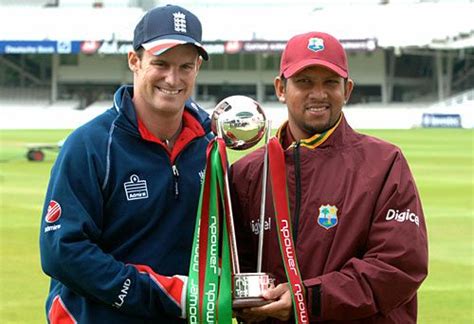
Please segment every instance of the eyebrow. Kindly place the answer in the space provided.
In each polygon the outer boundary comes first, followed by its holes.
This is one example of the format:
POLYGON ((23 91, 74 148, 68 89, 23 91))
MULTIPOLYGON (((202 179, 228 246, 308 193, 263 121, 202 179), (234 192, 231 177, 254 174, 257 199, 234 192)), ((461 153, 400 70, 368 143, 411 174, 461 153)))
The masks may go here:
POLYGON ((323 75, 319 73, 317 73, 315 74, 302 72, 297 75, 294 76, 297 78, 307 78, 311 79, 318 78, 330 79, 337 78, 343 78, 335 72, 331 72, 331 74, 323 75))
MULTIPOLYGON (((168 60, 160 58, 155 56, 155 57, 150 60, 151 63, 155 63, 162 62, 167 64, 171 64, 170 63, 168 60)), ((196 65, 197 63, 197 59, 193 60, 191 60, 180 63, 179 65, 196 65)))

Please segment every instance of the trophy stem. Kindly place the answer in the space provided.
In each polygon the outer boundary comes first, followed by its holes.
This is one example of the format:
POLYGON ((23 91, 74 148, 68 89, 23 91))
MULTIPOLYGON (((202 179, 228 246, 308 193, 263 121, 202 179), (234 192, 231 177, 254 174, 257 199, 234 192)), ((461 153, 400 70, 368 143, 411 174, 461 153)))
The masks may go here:
POLYGON ((266 188, 268 169, 268 148, 267 143, 268 145, 271 129, 271 123, 268 119, 266 122, 267 125, 265 134, 264 155, 263 174, 262 181, 261 202, 259 219, 260 223, 259 236, 258 248, 257 263, 257 271, 258 273, 262 272, 262 259, 263 251, 264 229, 264 224, 266 193, 266 188))
MULTIPOLYGON (((227 196, 227 202, 229 207, 230 219, 231 220, 229 225, 230 235, 231 240, 230 241, 230 249, 232 264, 232 269, 234 274, 236 274, 240 273, 239 259, 238 254, 237 247, 235 230, 233 222, 234 222, 233 214, 232 209, 231 200, 229 196, 227 196)), ((227 192, 230 193, 229 182, 228 177, 224 177, 224 180, 227 192)))
MULTIPOLYGON (((232 265, 232 273, 236 274, 240 273, 240 269, 238 253, 236 239, 232 206, 231 200, 229 196, 226 196, 227 203, 229 207, 229 216, 231 221, 229 225, 230 245, 230 249, 232 265)), ((226 176, 224 180, 227 192, 230 193, 230 189, 228 177, 226 176)), ((217 127, 217 134, 219 138, 223 138, 222 127, 217 127)), ((222 121, 218 121, 219 124, 222 121)))

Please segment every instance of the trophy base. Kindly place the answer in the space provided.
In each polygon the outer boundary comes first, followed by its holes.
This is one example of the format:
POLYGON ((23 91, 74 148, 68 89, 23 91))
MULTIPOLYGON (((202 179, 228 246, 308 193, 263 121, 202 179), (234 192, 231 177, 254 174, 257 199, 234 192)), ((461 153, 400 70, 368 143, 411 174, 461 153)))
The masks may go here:
POLYGON ((272 300, 268 300, 264 299, 261 297, 253 297, 251 298, 246 298, 234 299, 232 303, 232 307, 233 309, 237 309, 253 307, 257 307, 265 305, 272 302, 272 300))
POLYGON ((234 284, 233 297, 233 308, 236 309, 261 306, 272 302, 272 300, 267 300, 262 297, 263 292, 267 289, 273 286, 273 279, 268 273, 235 273, 233 280, 234 284))

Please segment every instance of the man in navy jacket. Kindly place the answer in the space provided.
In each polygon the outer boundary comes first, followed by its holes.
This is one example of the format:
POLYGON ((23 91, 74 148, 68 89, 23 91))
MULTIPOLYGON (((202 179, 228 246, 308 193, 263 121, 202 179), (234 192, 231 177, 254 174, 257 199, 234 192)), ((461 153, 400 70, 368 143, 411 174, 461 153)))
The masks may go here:
POLYGON ((205 164, 205 150, 211 138, 209 116, 190 99, 202 59, 208 60, 208 55, 201 43, 201 24, 195 15, 181 7, 168 5, 148 11, 134 29, 133 51, 128 54, 128 65, 133 74, 133 86, 123 86, 114 95, 113 107, 73 132, 64 144, 53 168, 46 196, 40 231, 41 262, 44 272, 51 277, 50 291, 46 303, 46 312, 49 323, 183 323, 186 317, 184 304, 189 260, 200 188, 205 164))

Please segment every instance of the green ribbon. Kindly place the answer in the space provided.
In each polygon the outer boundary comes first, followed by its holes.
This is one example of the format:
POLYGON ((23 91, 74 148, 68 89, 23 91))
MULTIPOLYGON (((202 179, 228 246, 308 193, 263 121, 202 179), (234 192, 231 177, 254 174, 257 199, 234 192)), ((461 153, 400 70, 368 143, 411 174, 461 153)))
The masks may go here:
POLYGON ((204 181, 201 190, 192 249, 187 290, 187 301, 186 306, 189 323, 232 323, 232 318, 232 279, 229 228, 230 217, 229 194, 227 187, 227 158, 223 139, 215 139, 208 144, 204 181))

